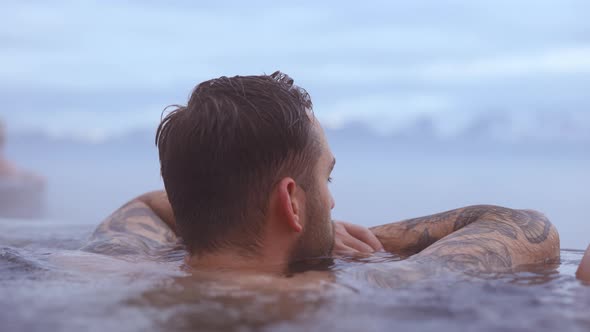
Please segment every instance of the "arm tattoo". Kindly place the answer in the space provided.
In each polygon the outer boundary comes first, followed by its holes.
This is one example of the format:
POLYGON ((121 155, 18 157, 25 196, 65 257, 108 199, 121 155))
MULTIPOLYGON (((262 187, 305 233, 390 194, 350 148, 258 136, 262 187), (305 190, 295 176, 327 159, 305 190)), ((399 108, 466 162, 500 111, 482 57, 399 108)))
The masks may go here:
POLYGON ((494 207, 490 207, 488 212, 486 214, 491 218, 499 220, 509 220, 520 229, 529 243, 536 244, 544 242, 548 237, 551 230, 551 222, 542 214, 535 211, 527 210, 517 210, 494 207))
POLYGON ((416 253, 421 251, 423 250, 436 241, 430 234, 428 228, 425 228, 422 232, 420 236, 418 238, 414 243, 409 245, 406 249, 406 252, 412 253, 416 253))
POLYGON ((179 242, 173 231, 144 203, 136 201, 132 201, 115 212, 99 225, 90 238, 89 243, 84 246, 81 250, 111 255, 138 255, 159 256, 167 250, 179 247, 179 242))
MULTIPOLYGON (((507 223, 501 222, 497 222, 493 223, 482 223, 477 227, 466 227, 462 228, 461 235, 479 235, 492 233, 496 232, 505 237, 513 240, 517 240, 517 231, 515 227, 507 223)), ((447 237, 457 236, 456 234, 452 234, 447 237)))
POLYGON ((472 223, 480 218, 484 212, 484 209, 465 208, 460 211, 457 216, 453 228, 454 231, 461 229, 472 223))
POLYGON ((506 240, 497 237, 493 233, 497 231, 495 224, 487 223, 474 224, 448 236, 443 240, 433 245, 420 254, 413 257, 414 261, 433 263, 439 267, 447 270, 464 272, 468 274, 475 273, 487 273, 501 271, 509 271, 513 266, 512 253, 506 240))
POLYGON ((513 267, 512 256, 506 244, 500 240, 489 238, 484 238, 480 239, 463 239, 448 241, 445 245, 446 249, 438 248, 432 254, 438 257, 438 263, 450 270, 455 271, 460 271, 468 273, 489 273, 499 271, 509 271, 513 267), (467 247, 471 250, 460 250, 467 247))
POLYGON ((409 256, 418 253, 432 244, 459 229, 463 228, 479 219, 483 211, 470 208, 463 208, 449 211, 429 216, 411 219, 395 223, 375 227, 371 228, 372 231, 382 243, 384 247, 387 251, 399 254, 403 256, 409 256))
POLYGON ((496 207, 487 207, 486 211, 481 214, 478 220, 454 232, 412 258, 418 261, 427 261, 435 263, 441 268, 454 271, 461 271, 468 274, 475 273, 507 272, 518 266, 524 265, 555 262, 559 257, 559 240, 557 232, 546 217, 536 211, 522 211, 496 207))
POLYGON ((450 211, 444 212, 437 214, 425 217, 415 218, 403 221, 405 227, 409 230, 414 229, 419 226, 423 226, 426 225, 430 226, 446 222, 449 220, 454 220, 459 218, 463 212, 460 210, 452 210, 450 211))
POLYGON ((402 255, 415 255, 409 260, 420 262, 429 262, 442 269, 467 272, 471 271, 486 272, 509 270, 519 265, 552 262, 559 258, 559 235, 548 219, 540 213, 530 210, 515 210, 496 206, 480 205, 450 211, 427 217, 411 219, 397 223, 375 227, 372 230, 387 250, 402 255))

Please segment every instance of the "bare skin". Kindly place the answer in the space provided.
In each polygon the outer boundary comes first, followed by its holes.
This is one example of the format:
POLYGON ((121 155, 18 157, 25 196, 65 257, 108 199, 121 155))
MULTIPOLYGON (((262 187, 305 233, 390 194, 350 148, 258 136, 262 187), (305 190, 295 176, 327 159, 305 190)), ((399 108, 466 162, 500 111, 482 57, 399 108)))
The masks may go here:
MULTIPOLYGON (((176 224, 173 212, 164 190, 159 190, 146 193, 132 200, 117 210, 99 225, 92 235, 89 244, 85 246, 85 250, 98 251, 107 250, 103 253, 115 255, 119 254, 144 253, 154 247, 179 246, 176 236, 176 224)), ((334 254, 369 253, 384 249, 377 237, 367 228, 349 223, 336 221, 335 226, 335 243, 334 254)))
POLYGON ((42 177, 31 172, 23 170, 18 167, 10 161, 4 158, 4 154, 5 134, 5 130, 2 122, 0 120, 0 176, 5 178, 21 180, 30 181, 42 187, 45 183, 45 179, 42 177))
POLYGON ((45 178, 33 173, 19 168, 13 163, 5 159, 0 156, 0 177, 12 179, 28 181, 33 183, 41 187, 45 185, 45 178))
POLYGON ((590 283, 590 246, 589 246, 585 253, 585 254, 581 262, 576 274, 577 278, 584 282, 589 283, 590 283))
MULTIPOLYGON (((554 262, 559 259, 559 237, 557 231, 545 216, 532 210, 515 210, 494 206, 473 206, 424 217, 376 227, 370 230, 347 223, 332 223, 329 212, 336 206, 328 185, 336 162, 319 122, 312 117, 320 153, 314 169, 314 190, 304 190, 292 177, 284 177, 272 188, 264 217, 264 228, 257 237, 247 239, 248 244, 257 249, 249 252, 235 242, 244 238, 224 241, 214 250, 199 253, 187 252, 185 263, 199 271, 228 271, 279 276, 288 271, 295 260, 320 257, 344 251, 370 252, 382 248, 375 242, 376 238, 387 251, 411 257, 405 261, 404 267, 413 266, 412 278, 420 278, 441 271, 466 272, 491 272, 510 271, 522 265, 554 262)), ((100 225, 86 249, 92 251, 105 250, 114 255, 120 250, 124 254, 138 253, 153 256, 167 247, 178 245, 174 232, 176 224, 165 194, 157 192, 141 196, 120 209, 100 225), (109 243, 112 238, 116 245, 109 243)))
POLYGON ((44 212, 43 195, 46 183, 45 178, 36 174, 20 168, 12 162, 4 157, 4 136, 2 124, 0 121, 0 214, 2 217, 15 218, 34 218, 42 216, 44 212))
POLYGON ((530 210, 516 210, 496 206, 480 205, 467 207, 429 216, 371 228, 388 251, 411 257, 412 261, 433 261, 445 268, 457 271, 477 271, 484 272, 507 271, 523 265, 545 263, 555 263, 559 261, 560 253, 559 235, 556 229, 543 214, 530 210))
MULTIPOLYGON (((374 227, 369 230, 360 226, 342 223, 343 228, 351 230, 347 235, 359 235, 354 239, 366 244, 364 229, 381 241, 385 250, 410 257, 404 261, 381 264, 366 264, 366 269, 359 273, 360 278, 380 287, 387 288, 403 287, 415 281, 450 273, 454 276, 478 276, 480 272, 508 272, 522 265, 551 262, 559 259, 559 237, 557 231, 543 215, 529 210, 514 210, 493 206, 473 206, 428 216, 374 227)), ((312 294, 344 294, 354 296, 356 291, 340 281, 337 274, 321 271, 309 271, 287 278, 251 267, 251 269, 227 270, 223 271, 197 268, 191 269, 188 276, 173 278, 175 287, 156 288, 143 295, 150 305, 167 298, 191 303, 197 298, 210 296, 208 292, 213 288, 216 299, 230 307, 247 308, 255 295, 273 298, 274 313, 269 316, 279 320, 290 319, 315 305, 320 306, 323 302, 296 301, 292 299, 305 298, 312 294), (194 285, 206 285, 203 291, 194 285), (225 294, 226 298, 218 299, 219 294, 225 294)), ((178 246, 177 239, 172 229, 175 225, 174 217, 165 200, 166 194, 160 191, 143 195, 122 207, 105 220, 96 230, 86 250, 116 255, 138 255, 151 259, 167 249, 178 246)), ((343 237, 335 231, 336 243, 343 237)), ((127 269, 126 265, 117 265, 115 269, 127 269)), ((171 266, 163 264, 160 269, 171 266)), ((142 274, 135 272, 134 278, 142 274)))
POLYGON ((144 202, 138 199, 134 199, 117 210, 101 223, 93 233, 88 244, 83 247, 83 250, 116 256, 123 255, 143 255, 152 256, 160 250, 180 245, 172 228, 149 206, 144 202))
MULTIPOLYGON (((378 239, 386 251, 410 257, 407 261, 414 262, 441 270, 470 273, 481 272, 511 271, 520 266, 532 264, 554 263, 559 260, 559 236, 557 230, 544 215, 532 210, 516 210, 495 206, 482 205, 467 207, 420 218, 411 219, 370 228, 370 233, 378 239)), ((164 192, 159 191, 143 195, 127 204, 115 212, 100 225, 94 233, 86 250, 111 254, 141 254, 152 255, 162 249, 180 245, 173 230, 175 225, 173 216, 164 192)), ((373 243, 374 237, 367 235, 367 228, 347 223, 339 223, 346 232, 335 232, 336 243, 342 243, 335 248, 335 253, 347 251, 346 247, 358 246, 360 252, 370 252, 376 249, 373 243)))
MULTIPOLYGON (((369 253, 384 249, 381 243, 373 233, 364 227, 345 222, 337 221, 335 224, 335 232, 336 236, 335 253, 356 253, 354 252, 369 253)), ((137 198, 137 201, 145 203, 149 207, 176 233, 176 222, 166 192, 162 190, 145 193, 137 198)))
POLYGON ((0 154, 0 176, 11 176, 11 177, 19 174, 18 168, 12 163, 7 160, 3 159, 3 158, 0 154))

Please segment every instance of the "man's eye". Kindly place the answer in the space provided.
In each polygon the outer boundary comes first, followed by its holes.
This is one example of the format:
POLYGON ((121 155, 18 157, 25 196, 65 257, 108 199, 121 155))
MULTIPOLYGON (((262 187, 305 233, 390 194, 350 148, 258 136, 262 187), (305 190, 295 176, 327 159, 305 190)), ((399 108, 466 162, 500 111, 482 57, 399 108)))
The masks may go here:
POLYGON ((332 177, 329 177, 328 180, 329 183, 332 183, 333 179, 332 177))

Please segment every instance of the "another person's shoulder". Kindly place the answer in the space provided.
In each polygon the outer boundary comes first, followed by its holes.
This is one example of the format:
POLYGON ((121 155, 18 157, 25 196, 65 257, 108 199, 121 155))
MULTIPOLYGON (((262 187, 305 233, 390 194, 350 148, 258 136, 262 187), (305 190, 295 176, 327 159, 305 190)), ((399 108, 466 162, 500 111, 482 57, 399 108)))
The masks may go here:
POLYGON ((590 282, 590 246, 589 246, 585 253, 584 257, 582 259, 579 267, 576 274, 577 278, 585 282, 590 282))
POLYGON ((13 163, 5 159, 3 159, 0 155, 0 176, 4 177, 8 177, 13 176, 18 173, 18 169, 16 167, 13 163))
POLYGON ((44 177, 29 171, 21 169, 12 162, 8 160, 0 158, 0 177, 8 179, 31 183, 40 186, 44 186, 46 181, 44 177))

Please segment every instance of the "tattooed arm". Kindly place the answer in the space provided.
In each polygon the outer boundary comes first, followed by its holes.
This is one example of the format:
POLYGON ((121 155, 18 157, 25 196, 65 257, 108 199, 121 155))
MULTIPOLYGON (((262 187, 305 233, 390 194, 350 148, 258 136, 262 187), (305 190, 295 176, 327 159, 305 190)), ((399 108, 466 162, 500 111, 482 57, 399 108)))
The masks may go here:
POLYGON ((152 206, 146 204, 144 195, 129 202, 117 210, 99 225, 90 237, 89 241, 81 250, 111 255, 131 255, 158 256, 162 249, 169 249, 179 245, 178 240, 173 230, 169 226, 154 210, 152 206))
POLYGON ((167 193, 163 190, 159 190, 146 193, 140 196, 136 200, 144 203, 153 210, 156 215, 169 227, 176 233, 176 224, 175 219, 172 208, 168 199, 167 193))
POLYGON ((373 227, 370 229, 380 241, 386 251, 398 254, 404 256, 411 256, 421 251, 437 241, 477 219, 482 209, 475 207, 467 207, 441 213, 373 227))
MULTIPOLYGON (((379 241, 371 231, 365 227, 341 221, 334 221, 335 237, 334 254, 357 252, 368 253, 384 249, 379 241)), ((166 193, 163 189, 146 193, 136 198, 137 201, 145 203, 170 229, 176 233, 176 224, 174 214, 166 193)))
POLYGON ((464 271, 468 270, 489 271, 506 270, 521 265, 554 261, 559 258, 559 236, 556 229, 544 215, 532 210, 516 210, 494 206, 481 205, 463 208, 421 218, 412 219, 393 224, 378 226, 371 229, 382 243, 386 250, 406 256, 416 254, 410 260, 417 261, 435 261, 450 269, 464 271))

